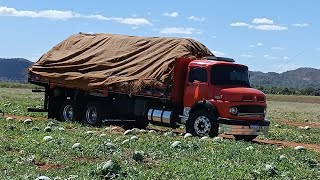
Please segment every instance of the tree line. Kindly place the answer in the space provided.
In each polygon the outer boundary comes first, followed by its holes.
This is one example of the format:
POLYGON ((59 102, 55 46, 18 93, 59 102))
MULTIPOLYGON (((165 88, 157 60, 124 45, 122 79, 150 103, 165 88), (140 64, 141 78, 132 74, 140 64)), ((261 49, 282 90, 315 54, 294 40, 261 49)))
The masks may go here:
POLYGON ((275 94, 292 95, 299 95, 316 96, 320 96, 320 88, 314 87, 296 88, 289 87, 291 88, 286 87, 282 87, 266 86, 255 86, 253 87, 267 94, 275 94))

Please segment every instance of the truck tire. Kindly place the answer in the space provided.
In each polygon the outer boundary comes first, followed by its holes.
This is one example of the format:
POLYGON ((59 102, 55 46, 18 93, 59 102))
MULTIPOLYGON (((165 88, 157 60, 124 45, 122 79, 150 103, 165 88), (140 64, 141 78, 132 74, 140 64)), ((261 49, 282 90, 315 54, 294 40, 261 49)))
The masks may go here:
POLYGON ((237 140, 241 140, 249 142, 256 138, 258 136, 256 135, 234 135, 235 139, 237 140))
POLYGON ((186 127, 186 131, 190 133, 195 136, 201 136, 199 137, 206 136, 214 137, 218 135, 218 125, 216 117, 210 112, 206 110, 200 110, 191 114, 190 119, 189 119, 186 127))
POLYGON ((89 125, 96 126, 100 126, 102 122, 103 116, 103 112, 101 107, 99 103, 97 102, 89 102, 84 108, 83 118, 83 122, 89 125))
POLYGON ((71 100, 69 100, 65 101, 61 106, 60 111, 60 120, 63 121, 75 121, 77 116, 76 116, 78 113, 75 102, 71 100))

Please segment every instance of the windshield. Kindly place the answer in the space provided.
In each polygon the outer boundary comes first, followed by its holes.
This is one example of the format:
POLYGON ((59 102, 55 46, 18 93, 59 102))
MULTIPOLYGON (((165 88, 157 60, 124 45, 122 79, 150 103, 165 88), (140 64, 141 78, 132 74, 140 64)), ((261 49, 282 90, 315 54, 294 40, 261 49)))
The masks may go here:
POLYGON ((212 66, 211 71, 211 83, 215 85, 238 85, 248 87, 250 87, 248 72, 248 68, 244 66, 240 66, 220 65, 215 65, 217 66, 212 66))

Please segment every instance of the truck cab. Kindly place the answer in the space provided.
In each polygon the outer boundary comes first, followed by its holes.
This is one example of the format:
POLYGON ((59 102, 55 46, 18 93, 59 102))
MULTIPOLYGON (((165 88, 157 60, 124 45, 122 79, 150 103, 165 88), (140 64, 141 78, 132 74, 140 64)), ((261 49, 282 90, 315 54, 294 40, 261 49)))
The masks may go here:
POLYGON ((198 136, 215 136, 219 133, 234 135, 236 139, 251 140, 257 136, 267 134, 270 122, 265 119, 267 105, 266 102, 266 97, 261 91, 251 88, 249 80, 248 66, 235 63, 233 59, 217 57, 206 57, 204 58, 191 61, 188 65, 188 71, 185 84, 183 103, 183 116, 181 116, 181 122, 185 124, 188 132, 198 136))

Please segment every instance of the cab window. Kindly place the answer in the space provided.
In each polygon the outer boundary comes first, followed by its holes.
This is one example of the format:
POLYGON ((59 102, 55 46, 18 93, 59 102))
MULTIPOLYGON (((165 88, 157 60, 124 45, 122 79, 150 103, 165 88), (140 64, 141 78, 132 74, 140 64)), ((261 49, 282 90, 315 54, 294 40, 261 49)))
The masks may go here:
POLYGON ((189 76, 188 81, 189 82, 207 82, 207 71, 205 69, 201 68, 190 68, 189 76))

